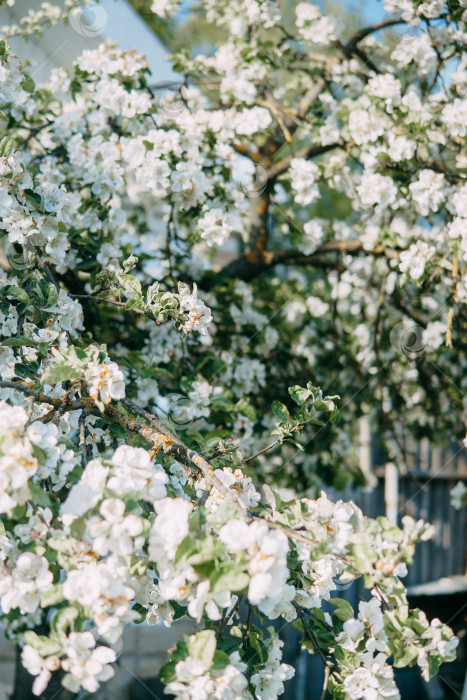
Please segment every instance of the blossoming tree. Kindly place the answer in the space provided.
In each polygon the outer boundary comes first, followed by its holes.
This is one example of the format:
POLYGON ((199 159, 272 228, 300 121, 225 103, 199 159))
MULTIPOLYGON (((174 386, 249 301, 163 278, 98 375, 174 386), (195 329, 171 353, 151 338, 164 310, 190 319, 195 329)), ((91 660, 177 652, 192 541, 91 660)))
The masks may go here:
MULTIPOLYGON (((404 517, 401 529, 385 518, 369 519, 351 502, 307 497, 322 483, 344 484, 351 474, 355 418, 370 412, 386 434, 398 423, 423 434, 459 432, 465 376, 464 317, 467 198, 465 2, 385 0, 390 17, 343 40, 334 20, 309 3, 297 3, 293 27, 272 0, 244 0, 234 3, 202 0, 207 19, 229 30, 230 38, 211 55, 176 55, 181 84, 162 88, 148 72, 144 56, 107 45, 83 53, 72 72, 53 70, 49 86, 36 86, 7 40, 69 17, 75 25, 85 4, 67 1, 62 8, 46 3, 13 27, 4 27, 0 51, 0 211, 3 249, 0 297, 0 512, 1 610, 7 636, 18 643, 26 673, 18 672, 14 700, 33 694, 46 698, 75 696, 81 689, 92 693, 111 676, 124 623, 168 624, 187 614, 198 630, 178 644, 160 674, 169 691, 178 698, 274 699, 294 670, 281 661, 281 642, 266 621, 282 618, 303 632, 303 647, 323 660, 326 688, 337 699, 398 699, 392 668, 418 664, 426 680, 454 656, 457 641, 448 627, 408 607, 403 579, 417 543, 431 535, 430 525, 404 517), (360 579, 369 592, 357 611, 333 593, 338 585, 360 579), (342 400, 318 389, 319 384, 341 391, 342 400), (402 26, 397 42, 383 32, 402 26), (270 486, 294 486, 287 497, 270 486), (461 359, 453 364, 454 345, 461 359)), ((177 1, 154 0, 152 11, 165 16, 177 10, 177 1)))

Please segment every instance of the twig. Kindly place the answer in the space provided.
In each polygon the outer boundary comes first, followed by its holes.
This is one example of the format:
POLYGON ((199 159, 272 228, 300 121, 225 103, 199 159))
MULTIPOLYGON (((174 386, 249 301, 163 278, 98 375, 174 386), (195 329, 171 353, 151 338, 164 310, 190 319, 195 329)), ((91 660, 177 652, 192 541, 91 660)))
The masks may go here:
POLYGON ((78 421, 79 429, 79 445, 81 449, 81 458, 83 469, 85 468, 88 460, 87 452, 86 437, 86 426, 85 422, 87 414, 83 409, 78 421))
POLYGON ((41 257, 37 252, 37 250, 36 249, 35 254, 35 255, 38 260, 40 264, 43 268, 49 280, 55 287, 57 291, 60 291, 60 288, 57 282, 53 276, 47 264, 43 261, 41 257))
POLYGON ((230 612, 225 616, 224 620, 220 623, 219 628, 219 634, 221 637, 227 625, 237 611, 244 597, 242 593, 238 598, 236 602, 230 612))
POLYGON ((446 345, 448 348, 452 348, 452 329, 454 318, 454 305, 458 299, 457 291, 457 287, 459 275, 459 261, 456 255, 453 259, 452 274, 452 302, 449 310, 447 326, 446 339, 446 345))
MULTIPOLYGON (((126 308, 128 303, 129 302, 124 302, 110 299, 103 297, 97 296, 93 294, 71 294, 70 292, 69 297, 76 299, 86 299, 100 303, 107 303, 116 306, 120 308, 126 308)), ((156 323, 156 325, 162 325, 167 321, 162 321, 159 319, 152 313, 146 309, 131 308, 126 310, 136 314, 145 316, 156 323)))
POLYGON ((310 628, 306 619, 304 615, 303 609, 298 605, 294 603, 295 608, 296 608, 303 625, 305 632, 312 644, 314 649, 318 654, 322 660, 325 666, 325 668, 333 665, 331 661, 327 659, 320 646, 315 636, 310 628))
MULTIPOLYGON (((70 293, 68 296, 72 298, 79 299, 88 299, 93 301, 107 303, 120 307, 125 307, 127 304, 127 302, 123 302, 102 297, 97 296, 93 294, 74 294, 70 293)), ((130 309, 135 313, 141 314, 145 314, 144 310, 136 309, 130 309)))
POLYGON ((320 700, 325 700, 327 693, 331 669, 329 665, 325 665, 324 673, 324 677, 323 688, 322 693, 320 697, 320 700))
POLYGON ((254 460, 261 455, 273 448, 278 444, 279 444, 279 440, 277 440, 272 443, 248 458, 243 458, 243 463, 246 464, 254 460))
POLYGON ((27 410, 28 416, 28 420, 25 427, 29 426, 32 420, 32 417, 34 405, 34 397, 30 396, 28 400, 28 406, 27 410))

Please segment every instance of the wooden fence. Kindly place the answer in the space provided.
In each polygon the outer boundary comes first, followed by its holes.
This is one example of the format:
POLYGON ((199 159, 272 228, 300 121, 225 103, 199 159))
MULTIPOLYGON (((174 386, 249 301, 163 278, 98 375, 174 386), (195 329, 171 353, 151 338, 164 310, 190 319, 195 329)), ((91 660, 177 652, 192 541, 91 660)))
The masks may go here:
MULTIPOLYGON (((414 561, 404 582, 408 586, 423 584, 445 577, 465 574, 467 550, 466 508, 456 512, 450 503, 450 492, 459 480, 467 483, 467 449, 454 442, 447 447, 433 446, 428 440, 414 441, 409 437, 402 436, 405 459, 397 470, 393 464, 382 464, 375 440, 371 439, 367 425, 363 424, 361 432, 361 453, 362 469, 374 478, 374 489, 351 492, 348 496, 357 503, 367 516, 389 515, 399 524, 404 514, 432 523, 436 529, 433 539, 418 546, 414 561)), ((288 626, 280 631, 285 641, 285 661, 296 666, 296 677, 286 684, 285 700, 320 700, 324 673, 320 660, 305 652, 300 652, 299 643, 300 635, 288 626)), ((369 596, 360 585, 353 584, 350 588, 334 593, 346 599, 356 608, 362 595, 369 596)), ((408 690, 401 697, 414 698, 430 697, 416 684, 421 682, 413 674, 408 681, 408 690)), ((328 494, 338 498, 341 494, 328 494)))
POLYGON ((369 494, 355 494, 356 501, 362 504, 365 514, 374 517, 388 510, 388 493, 395 491, 397 495, 397 523, 406 514, 416 519, 421 518, 434 525, 435 531, 434 537, 430 541, 420 544, 417 548, 413 566, 409 567, 409 573, 405 581, 407 585, 422 584, 442 577, 465 574, 467 549, 466 510, 457 511, 450 505, 450 492, 459 480, 467 483, 467 450, 454 441, 447 447, 431 445, 429 441, 425 439, 417 443, 407 436, 404 441, 405 458, 402 469, 394 470, 391 466, 375 464, 373 472, 378 481, 376 488, 369 494), (397 480, 396 487, 387 489, 389 480, 397 480))

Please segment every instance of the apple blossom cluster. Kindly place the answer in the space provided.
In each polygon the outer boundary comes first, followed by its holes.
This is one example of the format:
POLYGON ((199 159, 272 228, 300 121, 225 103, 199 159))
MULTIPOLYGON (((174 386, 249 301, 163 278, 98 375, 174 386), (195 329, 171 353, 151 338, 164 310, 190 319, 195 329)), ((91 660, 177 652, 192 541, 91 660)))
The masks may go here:
MULTIPOLYGON (((328 354, 310 346, 310 338, 335 332, 330 311, 337 308, 346 329, 352 328, 353 357, 369 382, 396 360, 400 369, 393 378, 394 392, 383 399, 396 420, 400 401, 411 408, 405 424, 423 423, 423 429, 435 435, 441 421, 427 412, 430 391, 405 344, 388 347, 384 340, 395 325, 411 318, 422 319, 421 325, 443 322, 448 343, 454 318, 460 320, 466 293, 462 274, 455 272, 464 258, 463 244, 465 156, 461 135, 465 92, 465 64, 461 49, 466 17, 462 4, 387 2, 386 10, 402 16, 388 19, 388 31, 393 31, 390 22, 400 22, 395 46, 384 45, 370 29, 355 45, 355 52, 335 50, 335 61, 325 61, 315 42, 333 45, 340 29, 313 4, 299 3, 296 8, 297 42, 289 31, 285 39, 269 37, 275 49, 266 70, 262 38, 247 32, 267 4, 251 1, 239 8, 235 19, 229 16, 230 38, 213 56, 178 54, 176 67, 192 78, 192 95, 202 77, 216 86, 225 113, 253 106, 269 113, 272 123, 263 125, 264 141, 275 124, 281 151, 268 170, 263 167, 270 155, 265 147, 261 161, 254 149, 264 143, 258 138, 232 141, 234 150, 265 170, 249 193, 251 206, 241 215, 245 223, 235 231, 227 222, 228 211, 217 205, 198 222, 193 240, 204 239, 208 246, 225 244, 235 232, 254 242, 255 218, 250 216, 257 197, 273 213, 267 221, 270 255, 285 244, 285 255, 277 255, 277 278, 297 300, 291 326, 300 336, 293 351, 315 372, 323 370, 328 354), (313 272, 313 283, 307 273, 291 266, 307 264, 303 256, 318 256, 323 252, 342 251, 344 271, 313 272), (395 303, 387 319, 378 324, 380 290, 373 280, 382 276, 386 308, 403 292, 411 301, 408 306, 395 303), (448 81, 442 82, 443 66, 459 55, 459 64, 448 81), (323 216, 323 202, 332 197, 340 214, 323 216), (430 302, 421 298, 421 284, 430 279, 430 302), (294 134, 301 148, 283 157, 294 134), (310 76, 300 62, 305 54, 316 72, 310 76), (267 83, 269 99, 258 92, 267 83), (452 274, 455 279, 455 295, 452 303, 452 274), (330 79, 337 89, 326 89, 330 79), (207 225, 213 240, 202 230, 207 225), (314 75, 324 76, 323 86, 314 75), (283 71, 290 66, 286 80, 283 71)), ((227 11, 223 4, 204 3, 213 22, 223 25, 227 11)), ((447 366, 441 338, 438 347, 424 344, 444 373, 447 366)), ((447 404, 452 390, 445 391, 441 373, 429 377, 442 401, 447 404)), ((187 114, 167 113, 179 129, 187 114)), ((184 86, 179 97, 196 120, 184 86)), ((454 380, 460 396, 465 389, 462 371, 454 380)), ((278 288, 272 280, 269 299, 261 306, 265 312, 278 288)), ((453 420, 449 429, 459 434, 459 425, 453 420)), ((274 27, 282 25, 274 7, 274 27)), ((225 150, 225 133, 221 128, 220 137, 225 150)), ((224 271, 229 279, 231 272, 227 264, 224 271)))
MULTIPOLYGON (((236 4, 203 0, 206 17, 230 37, 207 55, 184 50, 173 57, 181 85, 160 86, 142 54, 105 43, 78 56, 72 70, 53 69, 49 83, 37 89, 5 38, 37 32, 63 17, 50 2, 4 32, 0 45, 0 560, 0 605, 7 634, 22 647, 22 662, 34 679, 33 692, 46 698, 56 677, 71 693, 94 692, 111 676, 124 625, 130 621, 167 624, 187 614, 199 631, 179 643, 161 674, 170 692, 181 698, 276 699, 294 670, 282 662, 281 641, 261 621, 282 618, 303 632, 302 647, 321 657, 329 672, 329 689, 337 699, 398 698, 391 666, 419 665, 426 679, 453 657, 457 641, 448 627, 409 608, 403 582, 417 543, 433 534, 425 523, 404 516, 400 528, 384 518, 366 518, 355 503, 329 499, 322 485, 363 484, 355 448, 358 418, 369 415, 391 455, 403 461, 390 436, 405 430, 428 436, 465 436, 466 357, 460 338, 465 320, 467 239, 466 59, 467 12, 463 3, 387 1, 388 21, 343 41, 338 23, 313 4, 298 2, 289 18, 281 18, 279 4, 270 0, 244 0, 236 4), (372 597, 355 611, 333 592, 360 578, 372 597), (341 386, 343 417, 336 396, 325 396, 316 384, 341 386), (377 31, 390 31, 399 24, 396 39, 385 41, 377 31)), ((181 3, 154 0, 151 9, 168 22, 181 3)), ((464 490, 456 486, 453 504, 465 501, 464 490)))
MULTIPOLYGON (((382 612, 382 599, 378 597, 378 592, 373 590, 373 596, 369 602, 360 602, 358 616, 353 618, 353 611, 342 601, 336 601, 337 607, 334 614, 343 622, 342 630, 335 639, 338 645, 336 649, 344 678, 343 684, 344 690, 349 698, 382 697, 397 700, 400 696, 394 681, 392 669, 387 666, 388 655, 394 655, 394 666, 403 666, 406 660, 400 658, 400 654, 416 658, 426 681, 429 677, 428 671, 431 658, 435 649, 442 649, 447 657, 452 657, 457 645, 457 639, 445 631, 438 619, 434 619, 425 631, 423 644, 404 647, 388 637, 387 627, 394 624, 394 629, 402 630, 404 615, 390 612, 382 612)), ((419 610, 417 615, 407 621, 407 631, 421 619, 425 625, 427 620, 419 610)))
POLYGON ((459 481, 454 488, 450 491, 451 500, 451 504, 454 508, 459 509, 463 508, 467 503, 467 487, 463 482, 459 481))
POLYGON ((123 373, 115 362, 111 362, 105 355, 105 350, 94 345, 90 345, 86 350, 77 350, 72 346, 61 352, 53 346, 49 365, 41 377, 41 384, 45 386, 49 385, 55 387, 65 381, 70 381, 74 383, 81 382, 86 389, 88 394, 103 412, 104 406, 110 403, 112 399, 117 400, 125 397, 125 385, 123 373))
MULTIPOLYGON (((273 507, 262 503, 250 480, 237 468, 235 475, 225 468, 214 472, 223 487, 218 493, 209 483, 186 484, 176 496, 177 479, 165 458, 156 464, 145 449, 124 445, 75 467, 66 484, 56 491, 47 489, 48 475, 34 457, 34 445, 43 461, 51 449, 54 463, 62 459, 61 446, 69 437, 19 407, 1 404, 5 472, 24 471, 9 490, 16 499, 5 504, 1 545, 0 603, 7 632, 23 646, 22 661, 34 678, 33 693, 42 695, 54 671, 63 670, 62 685, 74 693, 81 688, 93 692, 114 673, 111 665, 117 656, 111 647, 120 640, 125 622, 147 619, 151 625, 160 620, 168 624, 185 613, 198 622, 209 619, 214 627, 191 638, 162 673, 170 691, 181 697, 197 697, 197 688, 213 685, 208 697, 227 698, 234 687, 238 698, 276 698, 294 670, 281 663, 280 641, 273 637, 264 643, 253 664, 245 654, 246 645, 258 645, 262 630, 235 621, 240 601, 269 619, 303 620, 308 611, 329 627, 329 615, 321 612, 322 601, 329 600, 342 614, 344 600, 330 598, 336 577, 349 580, 364 576, 366 586, 375 590, 388 611, 380 628, 368 621, 371 634, 382 642, 368 642, 363 650, 350 623, 339 632, 343 614, 338 615, 334 643, 353 654, 355 672, 343 681, 350 684, 361 669, 389 679, 391 670, 381 656, 390 646, 397 647, 401 665, 417 662, 426 672, 442 660, 451 660, 457 642, 448 627, 421 619, 421 612, 411 611, 424 633, 400 643, 401 605, 406 607, 405 589, 399 577, 404 576, 416 542, 429 536, 426 525, 406 517, 402 531, 387 521, 366 519, 353 503, 331 502, 324 493, 318 500, 298 499, 283 503, 276 493, 273 507), (48 619, 49 632, 38 633, 48 619), (227 622, 231 628, 226 652, 227 622), (375 648, 380 655, 369 658, 375 648)), ((315 633, 301 623, 310 648, 315 644, 315 633)), ((359 621, 366 607, 376 616, 371 605, 361 604, 359 621)), ((343 687, 336 674, 336 687, 343 687)))
POLYGON ((176 14, 180 8, 180 4, 179 0, 153 0, 151 7, 151 11, 155 14, 162 17, 167 17, 176 14))
MULTIPOLYGON (((125 55, 108 45, 85 53, 77 62, 74 76, 55 70, 52 76, 53 96, 32 94, 22 91, 16 96, 15 113, 34 131, 31 139, 23 128, 32 164, 24 172, 20 153, 13 150, 7 160, 4 224, 8 235, 8 255, 18 273, 24 271, 24 255, 13 254, 18 242, 32 261, 35 251, 61 275, 78 268, 92 279, 72 299, 61 289, 65 312, 72 303, 80 317, 86 296, 104 298, 128 305, 142 341, 128 377, 138 388, 138 397, 144 402, 165 393, 152 369, 155 355, 170 359, 161 370, 180 374, 183 355, 176 350, 177 336, 152 324, 173 323, 184 334, 193 331, 213 336, 211 281, 205 267, 212 248, 248 235, 250 209, 263 190, 262 174, 243 175, 244 161, 237 150, 239 140, 251 145, 256 135, 273 130, 275 111, 255 104, 256 76, 265 75, 263 65, 245 65, 238 50, 241 35, 232 44, 222 46, 215 58, 195 57, 192 69, 219 75, 223 106, 214 110, 196 85, 169 93, 151 92, 144 57, 132 52, 125 55), (187 276, 198 275, 199 297, 194 288, 185 301, 178 297, 169 278, 176 267, 185 276, 185 261, 193 243, 203 257, 191 256, 187 276), (128 278, 122 262, 130 252, 138 257, 136 270, 128 278), (41 113, 51 105, 56 115, 52 124, 41 122, 41 113), (92 238, 99 229, 100 241, 96 250, 92 238), (116 118, 122 121, 117 133, 112 126, 116 118), (243 85, 245 100, 234 92, 243 85), (19 191, 11 193, 12 179, 19 191)), ((219 328, 235 326, 236 332, 222 342, 222 369, 212 346, 190 344, 190 351, 212 358, 187 379, 187 393, 194 382, 209 381, 213 371, 225 387, 216 402, 217 414, 224 407, 239 406, 239 411, 224 410, 221 422, 244 434, 245 447, 260 447, 269 426, 257 418, 262 412, 257 389, 270 385, 269 357, 282 350, 292 329, 297 339, 293 353, 315 373, 321 361, 319 350, 310 350, 309 337, 328 321, 328 313, 314 316, 328 294, 337 295, 339 312, 357 317, 357 307, 378 296, 366 287, 359 302, 355 284, 360 285, 362 260, 349 260, 356 272, 345 272, 338 285, 332 277, 312 289, 284 269, 283 276, 297 302, 270 322, 270 297, 261 300, 238 280, 227 291, 227 304, 220 304, 219 328), (226 387, 232 377, 234 392, 247 397, 239 404, 226 387), (256 331, 251 352, 245 341, 254 326, 256 331), (306 322, 299 334, 293 324, 301 318, 306 322), (349 283, 353 301, 349 308, 349 283)), ((367 208, 395 201, 396 186, 388 176, 364 172, 361 179, 341 168, 340 154, 331 149, 318 164, 303 157, 294 157, 276 187, 278 204, 289 179, 294 201, 301 205, 298 218, 306 217, 306 208, 319 203, 322 179, 353 196, 348 188, 353 178, 362 201, 362 215, 368 218, 367 208)), ((372 128, 380 141, 387 132, 377 106, 384 97, 385 108, 396 118, 401 88, 398 79, 375 76, 368 81, 368 95, 358 99, 348 115, 350 135, 359 146, 372 146, 367 137, 372 128), (368 100, 375 101, 370 130, 365 123, 368 100)), ((304 255, 316 254, 332 235, 345 242, 353 233, 343 222, 314 218, 292 227, 291 233, 304 255)), ((410 265, 409 278, 421 281, 428 265, 437 260, 432 246, 420 241, 421 250, 408 244, 400 259, 400 272, 410 265)), ((323 148, 345 138, 332 127, 343 116, 337 113, 321 127, 323 148)), ((378 230, 377 217, 358 232, 370 252, 378 245, 373 232, 378 230)), ((407 157, 414 153, 414 142, 399 134, 398 141, 407 157)), ((315 469, 316 458, 307 450, 302 458, 306 474, 315 469)), ((365 358, 364 370, 375 373, 372 353, 365 358)), ((250 3, 246 17, 256 15, 252 8, 268 4, 250 3)), ((64 312, 61 322, 79 331, 64 312)), ((216 430, 216 422, 206 421, 203 428, 216 430)), ((413 227, 418 242, 424 233, 413 227)), ((355 327, 358 361, 359 330, 355 327)), ((5 353, 11 366, 13 351, 5 353)), ((343 455, 350 450, 342 443, 343 455)), ((412 370, 402 367, 411 378, 412 370)))
MULTIPOLYGON (((20 35, 26 37, 35 34, 40 33, 45 27, 57 24, 58 22, 66 20, 70 11, 76 4, 73 0, 64 0, 64 3, 60 5, 52 2, 41 2, 38 9, 29 9, 27 14, 22 17, 17 25, 8 25, 0 27, 0 33, 8 38, 20 35)), ((10 7, 15 5, 16 0, 6 0, 0 4, 5 4, 10 7)), ((85 5, 87 0, 84 1, 83 5, 85 5)))
MULTIPOLYGON (((113 675, 115 670, 109 665, 116 660, 116 654, 111 648, 100 645, 96 647, 96 640, 91 632, 72 632, 64 643, 63 656, 59 657, 52 646, 45 657, 40 654, 35 647, 25 643, 21 657, 23 665, 31 675, 35 677, 33 685, 33 693, 40 697, 45 690, 52 676, 52 672, 62 668, 65 672, 62 683, 67 690, 76 693, 82 688, 92 693, 98 689, 100 683, 110 679, 113 675)), ((37 640, 32 631, 30 634, 26 633, 25 637, 34 644, 37 640)))
POLYGON ((3 401, 0 404, 0 433, 1 437, 0 458, 1 489, 0 502, 0 513, 9 513, 13 508, 25 506, 31 497, 33 492, 42 489, 41 482, 50 478, 57 468, 59 461, 65 453, 64 446, 57 446, 58 431, 57 426, 40 423, 30 423, 30 415, 20 406, 10 406, 3 401))
POLYGON ((228 653, 216 645, 215 633, 211 630, 205 630, 189 637, 183 642, 178 644, 173 656, 178 660, 169 662, 161 671, 162 677, 168 681, 167 690, 178 698, 193 699, 202 697, 217 698, 224 697, 230 700, 240 699, 251 700, 255 697, 259 699, 277 697, 284 692, 283 681, 291 678, 295 671, 290 665, 281 663, 283 643, 274 632, 273 628, 269 628, 269 638, 265 641, 266 663, 250 678, 250 685, 244 673, 248 665, 242 662, 238 651, 228 653))
POLYGON ((337 39, 337 28, 336 21, 330 17, 323 16, 321 11, 317 5, 301 2, 296 6, 296 24, 299 34, 305 41, 322 45, 329 45, 331 41, 337 39))

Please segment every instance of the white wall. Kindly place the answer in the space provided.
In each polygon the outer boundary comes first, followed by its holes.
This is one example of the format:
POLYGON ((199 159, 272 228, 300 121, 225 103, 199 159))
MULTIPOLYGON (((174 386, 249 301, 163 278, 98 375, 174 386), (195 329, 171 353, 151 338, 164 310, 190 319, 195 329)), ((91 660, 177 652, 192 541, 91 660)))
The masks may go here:
MULTIPOLYGON (((74 60, 83 50, 97 47, 103 40, 110 39, 115 40, 122 49, 135 49, 146 55, 155 83, 177 79, 165 57, 167 50, 129 3, 125 0, 102 0, 98 3, 93 3, 81 14, 74 15, 70 23, 65 25, 61 24, 47 29, 41 35, 24 38, 13 38, 10 43, 20 58, 26 58, 34 62, 29 72, 37 83, 47 82, 51 68, 62 66, 70 68, 74 60)), ((37 10, 40 4, 38 0, 16 0, 14 8, 0 8, 0 26, 11 23, 17 23, 19 18, 27 14, 29 8, 37 10)))

